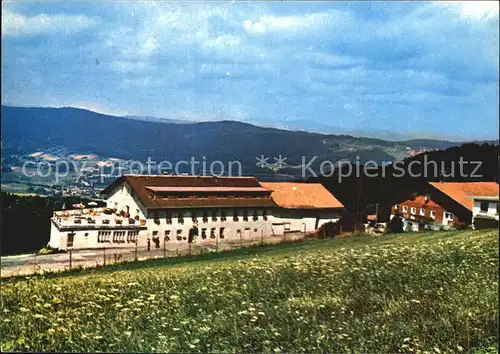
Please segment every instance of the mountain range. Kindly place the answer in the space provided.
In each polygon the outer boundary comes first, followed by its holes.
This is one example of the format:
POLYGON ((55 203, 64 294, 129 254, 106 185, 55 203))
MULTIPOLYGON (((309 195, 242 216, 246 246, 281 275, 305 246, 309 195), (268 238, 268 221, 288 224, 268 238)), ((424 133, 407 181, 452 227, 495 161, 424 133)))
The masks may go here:
MULTIPOLYGON (((308 161, 314 156, 318 156, 315 164, 325 160, 332 161, 359 159, 360 163, 370 159, 377 162, 390 161, 407 157, 410 150, 423 151, 435 149, 445 149, 463 143, 428 139, 393 141, 367 137, 359 137, 343 134, 323 134, 298 130, 288 130, 258 126, 244 122, 230 121, 187 122, 178 119, 166 120, 150 117, 118 117, 72 107, 56 108, 15 107, 1 105, 2 127, 2 154, 27 154, 59 146, 65 147, 69 151, 77 153, 92 153, 100 156, 145 161, 148 156, 157 161, 167 160, 171 161, 188 160, 192 157, 201 162, 203 155, 207 161, 240 161, 243 167, 243 172, 250 174, 263 171, 256 164, 256 157, 268 157, 271 163, 280 155, 287 158, 286 167, 278 168, 282 173, 296 174, 296 166, 301 164, 303 157, 308 161)), ((498 144, 498 140, 489 143, 498 144)))
MULTIPOLYGON (((347 135, 355 137, 363 137, 374 138, 392 141, 401 141, 422 140, 417 133, 413 134, 405 134, 394 131, 381 129, 363 129, 345 128, 334 125, 322 123, 311 119, 280 119, 276 118, 272 120, 255 118, 235 120, 242 122, 262 127, 293 131, 303 131, 312 133, 342 135, 347 135)), ((143 116, 127 115, 121 117, 152 122, 165 123, 190 124, 211 121, 220 121, 217 119, 195 120, 191 119, 167 118, 162 118, 150 116, 143 116)), ((455 146, 457 142, 446 141, 450 142, 450 146, 455 146)), ((429 139, 431 140, 444 141, 439 139, 429 139)))

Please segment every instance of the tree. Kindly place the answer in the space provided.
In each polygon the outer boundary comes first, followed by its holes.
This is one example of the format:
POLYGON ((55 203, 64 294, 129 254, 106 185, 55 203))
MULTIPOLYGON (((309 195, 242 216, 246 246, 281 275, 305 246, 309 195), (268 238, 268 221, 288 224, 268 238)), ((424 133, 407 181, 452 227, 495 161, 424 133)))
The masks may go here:
POLYGON ((389 233, 400 233, 404 232, 404 224, 402 219, 400 215, 398 214, 397 214, 390 220, 387 227, 389 233))

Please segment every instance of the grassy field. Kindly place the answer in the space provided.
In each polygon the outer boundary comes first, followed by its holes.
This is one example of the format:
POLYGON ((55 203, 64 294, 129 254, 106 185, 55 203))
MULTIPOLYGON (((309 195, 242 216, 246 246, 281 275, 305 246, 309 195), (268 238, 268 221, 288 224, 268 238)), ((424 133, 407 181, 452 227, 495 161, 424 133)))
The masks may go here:
POLYGON ((48 278, 38 277, 2 282, 1 350, 34 351, 193 352, 363 352, 417 353, 497 352, 498 282, 498 233, 494 231, 463 231, 331 240, 315 240, 208 255, 201 259, 137 263, 121 268, 104 269, 48 278))

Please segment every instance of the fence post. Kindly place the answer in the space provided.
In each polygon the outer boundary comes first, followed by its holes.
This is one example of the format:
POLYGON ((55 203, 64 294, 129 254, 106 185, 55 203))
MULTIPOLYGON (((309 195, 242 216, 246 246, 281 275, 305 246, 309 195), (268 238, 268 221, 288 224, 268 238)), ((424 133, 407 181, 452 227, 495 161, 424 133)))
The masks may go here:
POLYGON ((117 256, 118 256, 116 252, 114 255, 114 262, 116 265, 117 261, 117 256))
POLYGON ((218 247, 219 235, 216 235, 216 252, 218 252, 219 248, 218 247))
POLYGON ((265 244, 264 243, 264 232, 263 231, 265 230, 261 229, 261 245, 265 244))
POLYGON ((36 263, 36 255, 37 257, 36 251, 33 256, 34 260, 33 258, 33 272, 35 275, 37 271, 36 268, 37 264, 36 263))
POLYGON ((163 253, 163 257, 166 258, 166 237, 164 238, 163 253))
POLYGON ((134 261, 138 261, 137 253, 138 249, 137 250, 138 246, 138 243, 136 239, 135 244, 134 259, 134 261))
POLYGON ((69 249, 69 269, 73 268, 72 267, 72 249, 69 249))
POLYGON ((106 264, 106 247, 104 247, 103 250, 103 266, 107 265, 106 264))
POLYGON ((242 236, 243 234, 240 230, 240 248, 243 248, 243 237, 242 236))

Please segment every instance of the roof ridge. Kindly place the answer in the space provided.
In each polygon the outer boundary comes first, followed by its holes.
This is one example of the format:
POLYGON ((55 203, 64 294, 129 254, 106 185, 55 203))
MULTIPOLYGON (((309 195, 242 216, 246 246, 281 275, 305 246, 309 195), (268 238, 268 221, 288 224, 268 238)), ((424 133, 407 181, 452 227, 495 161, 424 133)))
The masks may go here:
POLYGON ((250 176, 210 176, 196 175, 180 174, 160 175, 138 174, 124 174, 121 176, 126 177, 151 177, 162 178, 183 177, 201 178, 222 179, 256 179, 256 177, 250 176))

